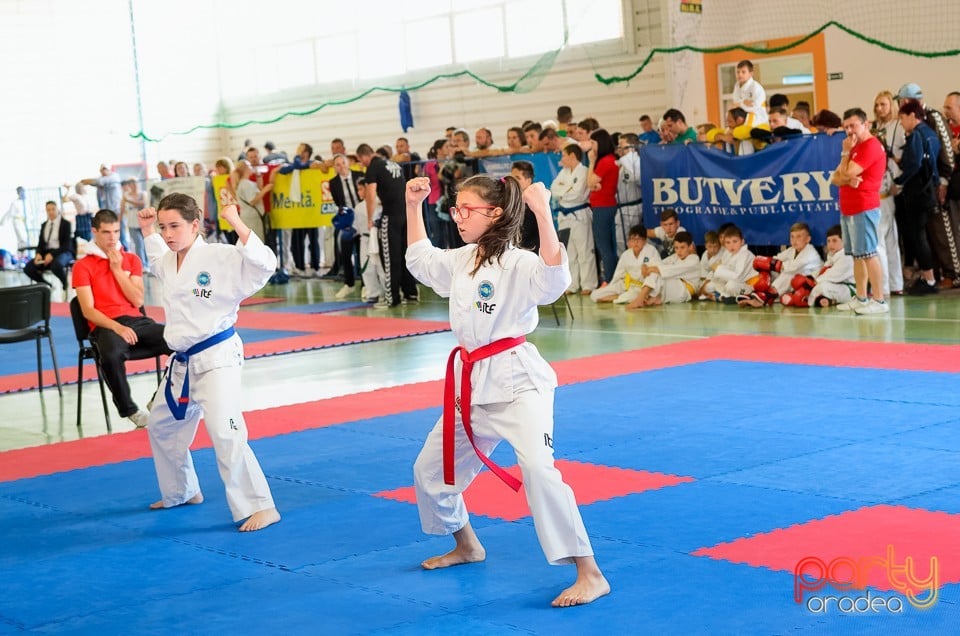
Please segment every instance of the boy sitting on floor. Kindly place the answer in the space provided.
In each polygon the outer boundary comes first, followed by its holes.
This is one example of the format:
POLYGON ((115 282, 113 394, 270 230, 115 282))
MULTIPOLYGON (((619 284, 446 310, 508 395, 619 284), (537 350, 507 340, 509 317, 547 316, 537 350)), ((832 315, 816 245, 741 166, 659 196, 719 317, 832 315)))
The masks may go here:
POLYGON ((793 281, 795 276, 800 276, 799 281, 820 271, 823 262, 816 248, 812 245, 809 227, 806 223, 799 222, 792 225, 790 229, 790 246, 773 257, 759 256, 754 259, 753 266, 758 272, 757 280, 753 282, 753 292, 748 295, 739 297, 738 302, 741 306, 760 307, 773 304, 782 297, 794 291, 793 281))
POLYGON ((637 297, 628 305, 628 309, 647 307, 667 303, 678 303, 689 302, 694 296, 699 288, 700 274, 700 262, 697 256, 692 236, 688 231, 676 232, 673 241, 674 253, 658 264, 642 265, 643 284, 637 297))
POLYGON ((742 232, 737 226, 731 223, 722 230, 720 238, 724 247, 720 263, 709 272, 708 279, 703 288, 707 296, 712 298, 717 302, 722 302, 726 304, 736 304, 738 295, 748 294, 754 290, 748 281, 756 278, 757 273, 753 268, 754 255, 750 250, 743 237, 742 232))
POLYGON ((794 293, 781 295, 781 303, 786 306, 795 306, 824 307, 845 303, 852 299, 855 293, 854 264, 852 256, 844 253, 840 225, 835 225, 827 231, 827 261, 814 276, 794 276, 793 285, 794 293))
POLYGON ((620 257, 610 283, 600 288, 594 290, 591 294, 591 300, 598 303, 611 302, 618 304, 626 304, 632 302, 638 295, 644 280, 642 272, 642 267, 660 262, 660 256, 657 250, 647 240, 647 230, 641 223, 630 228, 628 232, 628 247, 620 257))
POLYGON ((706 232, 704 236, 704 242, 705 248, 703 253, 700 258, 701 269, 700 273, 701 287, 698 291, 699 299, 704 300, 708 298, 704 288, 708 279, 708 275, 718 266, 722 257, 722 250, 718 232, 710 230, 706 232))

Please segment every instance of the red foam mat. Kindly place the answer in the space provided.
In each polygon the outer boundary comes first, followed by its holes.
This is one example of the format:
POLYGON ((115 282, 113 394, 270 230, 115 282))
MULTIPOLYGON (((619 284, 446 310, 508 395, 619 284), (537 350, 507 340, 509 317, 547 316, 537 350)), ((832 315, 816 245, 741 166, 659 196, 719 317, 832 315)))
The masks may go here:
MULTIPOLYGON (((693 477, 681 477, 660 473, 611 467, 567 460, 556 460, 555 465, 562 473, 564 481, 574 490, 577 504, 581 506, 614 498, 693 481, 693 477)), ((489 471, 482 471, 464 493, 464 500, 471 513, 513 521, 530 515, 523 486, 518 492, 511 491, 496 475, 489 471)), ((415 489, 411 486, 374 494, 379 497, 412 504, 416 504, 415 489)), ((512 466, 504 469, 515 477, 520 478, 520 466, 512 466)))
POLYGON ((274 297, 257 297, 255 296, 244 299, 240 304, 241 307, 251 306, 281 302, 285 301, 287 299, 274 297))
MULTIPOLYGON (((381 317, 369 317, 252 312, 240 311, 237 325, 242 328, 304 332, 302 336, 285 337, 244 344, 245 358, 252 358, 381 340, 449 331, 448 322, 381 317)), ((0 393, 36 389, 37 375, 35 371, 0 376, 0 393)), ((127 362, 127 369, 130 374, 147 372, 154 368, 153 359, 127 362)), ((78 369, 74 366, 64 366, 60 368, 62 383, 75 383, 78 379, 78 369)), ((45 369, 43 373, 44 387, 55 387, 55 375, 53 369, 45 369)), ((150 307, 147 313, 159 322, 163 321, 163 309, 150 307)), ((85 379, 95 378, 95 372, 91 366, 85 373, 85 379)))
MULTIPOLYGON (((719 359, 817 365, 838 366, 946 372, 960 372, 960 347, 950 346, 857 342, 766 336, 737 336, 731 335, 561 361, 553 363, 561 384, 571 384, 650 370, 719 359)), ((442 381, 437 380, 246 413, 251 439, 254 439, 374 417, 438 406, 442 403, 442 381), (378 399, 364 399, 375 394, 378 399)), ((144 431, 127 432, 0 453, 0 480, 11 480, 150 456, 144 431)), ((208 447, 209 442, 201 432, 193 448, 208 447)), ((347 320, 351 317, 316 316, 321 321, 331 318, 347 320)), ((388 319, 364 318, 361 325, 368 325, 367 321, 388 319)))
POLYGON ((832 572, 837 580, 845 582, 856 578, 850 563, 858 564, 868 587, 886 591, 893 590, 897 578, 904 579, 897 571, 909 558, 914 575, 925 579, 931 572, 931 557, 935 558, 939 585, 960 582, 960 515, 889 505, 877 505, 847 512, 697 550, 692 554, 781 571, 795 572, 799 564, 801 573, 814 579, 826 578, 832 572))

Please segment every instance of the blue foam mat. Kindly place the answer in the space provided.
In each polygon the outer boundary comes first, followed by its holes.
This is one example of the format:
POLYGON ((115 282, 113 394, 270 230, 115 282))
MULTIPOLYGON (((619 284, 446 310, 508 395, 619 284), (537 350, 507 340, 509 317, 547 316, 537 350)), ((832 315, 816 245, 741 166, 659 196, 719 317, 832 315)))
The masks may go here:
MULTIPOLYGON (((264 532, 238 534, 229 516, 213 454, 209 449, 193 453, 206 500, 203 505, 151 512, 145 507, 158 496, 151 460, 139 460, 0 484, 0 566, 5 574, 4 603, 0 605, 0 633, 220 633, 237 630, 349 633, 824 633, 945 632, 953 629, 960 585, 944 585, 937 606, 923 613, 908 607, 903 616, 817 616, 792 601, 792 574, 690 555, 697 549, 884 501, 960 514, 960 473, 957 462, 955 375, 838 369, 715 361, 559 388, 557 396, 556 456, 588 463, 692 476, 696 481, 581 506, 599 560, 615 591, 590 606, 556 611, 548 603, 573 578, 573 569, 546 564, 529 517, 511 523, 492 517, 472 517, 489 555, 485 563, 426 573, 417 566, 422 559, 449 550, 451 538, 422 535, 415 506, 372 496, 375 492, 410 486, 415 455, 440 412, 435 408, 253 441, 284 519, 264 532), (795 386, 824 381, 823 406, 830 418, 802 409, 773 410, 778 400, 755 386, 772 375, 795 386), (693 386, 709 377, 714 382, 689 393, 692 402, 713 406, 710 413, 673 400, 677 386, 693 386), (626 408, 622 396, 641 393, 650 408, 626 408), (751 409, 733 408, 749 396, 751 409), (838 389, 856 384, 856 395, 838 389)), ((514 463, 512 450, 502 446, 493 456, 504 465, 514 463)))
MULTIPOLYGON (((61 368, 77 364, 78 348, 71 319, 54 315, 51 319, 51 328, 58 363, 61 368)), ((36 346, 33 340, 3 346, 4 361, 0 369, 0 373, 7 375, 23 373, 36 373, 36 346)), ((237 330, 244 343, 253 343, 282 338, 302 336, 309 332, 241 328, 237 330)), ((52 360, 48 340, 44 338, 41 345, 41 350, 44 370, 53 370, 52 360)), ((86 364, 92 369, 92 361, 86 364)))

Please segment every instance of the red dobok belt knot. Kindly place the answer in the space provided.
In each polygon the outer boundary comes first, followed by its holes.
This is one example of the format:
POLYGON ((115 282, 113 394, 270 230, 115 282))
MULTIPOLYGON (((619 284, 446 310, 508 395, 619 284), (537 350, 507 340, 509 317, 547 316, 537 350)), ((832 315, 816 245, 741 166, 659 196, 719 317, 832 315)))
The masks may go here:
POLYGON ((455 472, 454 459, 455 437, 456 388, 454 364, 458 354, 462 362, 460 408, 464 432, 481 461, 496 475, 513 490, 518 491, 522 482, 504 470, 486 456, 476 445, 470 421, 471 399, 471 374, 474 363, 511 349, 525 342, 524 335, 513 338, 503 338, 469 352, 464 346, 457 346, 449 355, 445 379, 443 418, 443 462, 444 482, 449 485, 455 485, 455 472))

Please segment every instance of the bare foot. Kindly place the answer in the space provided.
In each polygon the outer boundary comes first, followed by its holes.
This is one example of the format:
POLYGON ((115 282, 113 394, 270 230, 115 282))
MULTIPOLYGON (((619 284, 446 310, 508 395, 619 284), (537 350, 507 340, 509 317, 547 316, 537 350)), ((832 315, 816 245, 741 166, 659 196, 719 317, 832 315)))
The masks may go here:
POLYGON ((485 550, 481 545, 478 549, 463 549, 459 546, 446 554, 429 558, 421 563, 422 567, 427 570, 439 569, 452 566, 471 563, 480 562, 485 561, 485 550))
POLYGON ((763 302, 757 299, 753 298, 747 298, 742 300, 739 300, 737 304, 742 307, 760 308, 764 306, 763 302))
POLYGON ((482 562, 485 558, 485 550, 476 535, 471 525, 468 521, 463 528, 453 533, 457 546, 451 551, 443 555, 432 557, 422 562, 421 566, 427 570, 437 569, 469 563, 482 562))
MULTIPOLYGON (((202 493, 197 493, 195 496, 183 503, 188 504, 194 505, 202 503, 204 500, 202 493)), ((152 510, 157 510, 165 508, 162 500, 150 504, 149 508, 152 510)))
POLYGON ((243 532, 247 532, 260 530, 280 521, 281 517, 277 509, 275 507, 259 511, 248 517, 246 521, 240 526, 239 531, 243 532))
POLYGON ((574 584, 563 591, 550 604, 555 607, 566 607, 587 604, 609 593, 611 588, 608 582, 602 574, 592 556, 588 557, 576 557, 577 571, 577 578, 574 584))
POLYGON ((662 297, 658 296, 647 299, 645 302, 645 306, 658 306, 663 304, 662 297))

